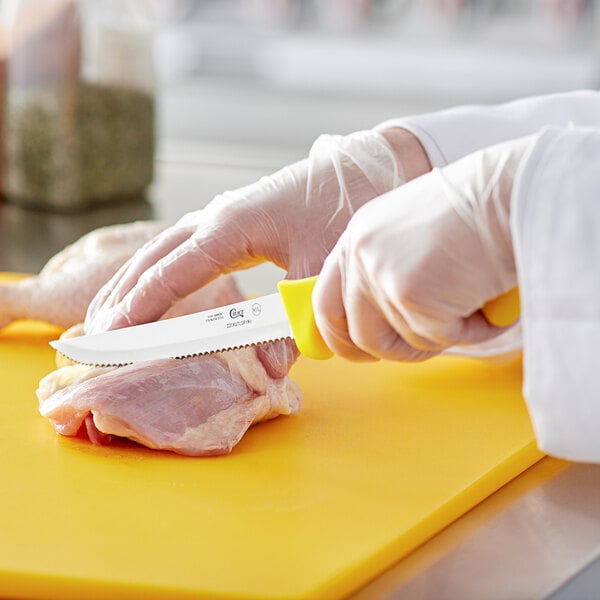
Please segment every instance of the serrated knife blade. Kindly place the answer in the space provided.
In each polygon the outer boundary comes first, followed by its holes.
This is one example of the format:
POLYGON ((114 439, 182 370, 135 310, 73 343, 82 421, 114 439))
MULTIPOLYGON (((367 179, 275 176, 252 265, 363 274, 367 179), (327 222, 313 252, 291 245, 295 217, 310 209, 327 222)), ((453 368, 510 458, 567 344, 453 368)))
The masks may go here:
POLYGON ((195 355, 216 352, 293 337, 293 333, 280 294, 275 293, 263 297, 235 303, 209 310, 146 324, 127 327, 98 334, 52 341, 51 346, 70 359, 83 364, 114 366, 161 358, 183 358, 195 355))

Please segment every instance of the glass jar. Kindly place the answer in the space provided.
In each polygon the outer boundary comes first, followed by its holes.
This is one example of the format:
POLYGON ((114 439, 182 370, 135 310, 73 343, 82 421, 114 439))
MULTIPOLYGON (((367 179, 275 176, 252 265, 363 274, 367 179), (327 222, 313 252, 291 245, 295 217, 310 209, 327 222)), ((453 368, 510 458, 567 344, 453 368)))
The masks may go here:
POLYGON ((13 0, 3 5, 8 48, 3 155, 2 190, 8 201, 60 211, 69 211, 109 201, 141 197, 153 179, 154 137, 154 91, 152 49, 152 23, 144 0, 13 0))

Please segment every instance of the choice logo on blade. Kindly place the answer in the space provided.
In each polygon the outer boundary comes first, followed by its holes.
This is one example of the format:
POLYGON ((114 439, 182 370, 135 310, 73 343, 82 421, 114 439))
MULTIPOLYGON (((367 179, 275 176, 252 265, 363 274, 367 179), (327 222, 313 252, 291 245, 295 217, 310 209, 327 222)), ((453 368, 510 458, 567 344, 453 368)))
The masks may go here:
POLYGON ((252 314, 255 316, 259 316, 261 313, 262 309, 260 304, 256 302, 251 307, 252 314))
POLYGON ((232 308, 231 308, 229 312, 229 316, 233 319, 234 318, 239 318, 237 317, 243 318, 245 312, 241 309, 237 309, 234 307, 232 308))

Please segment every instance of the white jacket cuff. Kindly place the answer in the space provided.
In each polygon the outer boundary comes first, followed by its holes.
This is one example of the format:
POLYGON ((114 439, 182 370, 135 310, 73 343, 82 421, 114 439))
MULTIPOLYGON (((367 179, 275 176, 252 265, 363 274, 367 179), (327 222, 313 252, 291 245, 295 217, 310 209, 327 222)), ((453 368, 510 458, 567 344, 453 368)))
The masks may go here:
POLYGON ((586 90, 573 92, 533 97, 498 105, 486 106, 464 106, 417 116, 388 120, 376 126, 376 131, 391 127, 400 127, 408 130, 418 138, 428 155, 433 167, 442 167, 477 150, 505 141, 532 134, 547 126, 566 127, 570 125, 583 126, 600 126, 600 92, 586 90))

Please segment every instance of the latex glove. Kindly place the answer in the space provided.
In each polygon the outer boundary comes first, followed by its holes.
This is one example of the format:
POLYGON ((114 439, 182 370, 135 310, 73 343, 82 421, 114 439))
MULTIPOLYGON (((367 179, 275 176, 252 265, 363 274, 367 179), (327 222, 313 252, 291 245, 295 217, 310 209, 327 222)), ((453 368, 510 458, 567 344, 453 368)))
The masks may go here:
POLYGON ((313 301, 317 325, 329 347, 337 354, 352 359, 383 358, 397 360, 421 360, 432 356, 451 346, 485 342, 506 330, 488 324, 479 309, 489 300, 516 286, 516 273, 509 221, 511 191, 515 171, 534 138, 522 138, 474 153, 442 169, 438 169, 374 200, 357 212, 326 262, 314 290, 313 301))
MULTIPOLYGON (((300 278, 319 273, 325 259, 356 210, 370 200, 400 185, 404 180, 402 168, 392 147, 381 134, 374 131, 364 131, 345 136, 320 136, 312 147, 309 157, 249 186, 217 196, 205 209, 188 214, 145 246, 117 272, 91 303, 86 318, 86 332, 93 333, 159 319, 178 298, 182 298, 223 273, 249 267, 268 260, 287 270, 289 278, 300 278)), ((270 375, 277 376, 277 345, 271 345, 271 356, 261 358, 270 375)))

